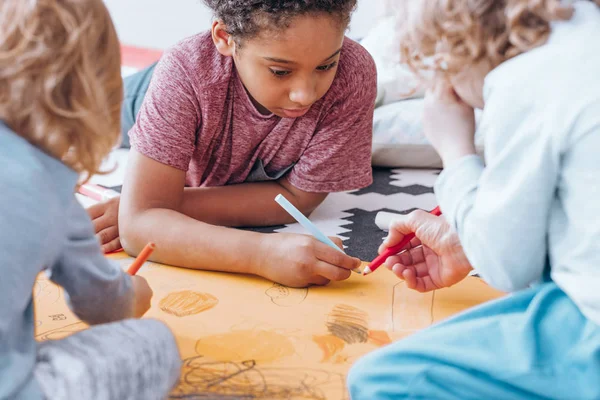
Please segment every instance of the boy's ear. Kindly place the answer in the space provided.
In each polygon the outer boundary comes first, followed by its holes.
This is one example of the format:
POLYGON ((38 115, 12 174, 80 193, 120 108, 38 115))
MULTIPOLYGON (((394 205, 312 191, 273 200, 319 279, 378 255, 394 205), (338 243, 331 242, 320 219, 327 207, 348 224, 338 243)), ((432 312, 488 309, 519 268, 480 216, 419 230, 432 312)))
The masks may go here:
POLYGON ((235 49, 235 43, 232 36, 227 32, 226 27, 221 20, 215 20, 212 25, 211 32, 213 41, 219 53, 225 56, 233 56, 235 49))

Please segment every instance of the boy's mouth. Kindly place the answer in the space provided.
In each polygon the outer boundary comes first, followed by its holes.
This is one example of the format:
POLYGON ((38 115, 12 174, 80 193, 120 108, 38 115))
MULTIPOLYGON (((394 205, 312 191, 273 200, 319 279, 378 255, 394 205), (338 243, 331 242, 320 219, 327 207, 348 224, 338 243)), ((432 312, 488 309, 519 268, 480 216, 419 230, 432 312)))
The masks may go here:
POLYGON ((297 118, 302 116, 306 114, 310 108, 311 107, 306 107, 304 108, 284 109, 282 109, 282 112, 286 117, 291 118, 297 118))

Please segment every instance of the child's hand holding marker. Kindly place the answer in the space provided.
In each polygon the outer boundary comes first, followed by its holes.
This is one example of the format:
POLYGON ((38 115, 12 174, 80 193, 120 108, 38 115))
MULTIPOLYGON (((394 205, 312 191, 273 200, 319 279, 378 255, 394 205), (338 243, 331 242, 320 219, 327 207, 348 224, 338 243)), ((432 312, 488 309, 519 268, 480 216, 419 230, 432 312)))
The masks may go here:
POLYGON ((384 265, 391 270, 401 279, 405 280, 407 287, 421 292, 425 292, 451 286, 463 280, 472 270, 471 265, 464 253, 458 236, 451 228, 445 219, 434 216, 437 209, 429 213, 419 210, 404 216, 399 217, 391 224, 389 234, 379 249, 380 257, 384 256, 391 252, 395 254, 385 257, 384 265), (405 240, 412 237, 407 244, 405 240))
POLYGON ((133 318, 140 318, 150 309, 151 305, 151 300, 153 296, 153 292, 146 279, 140 276, 131 276, 134 296, 134 303, 133 318))
POLYGON ((304 287, 312 285, 325 285, 332 281, 340 281, 349 278, 352 270, 360 265, 360 261, 341 252, 307 235, 278 233, 264 236, 265 250, 259 256, 258 264, 261 268, 260 275, 268 279, 290 287, 304 287))
POLYGON ((142 266, 148 259, 154 250, 155 248, 154 243, 148 243, 135 259, 128 269, 127 273, 131 275, 134 295, 135 299, 134 304, 133 316, 136 318, 140 318, 151 308, 151 300, 153 296, 153 292, 146 279, 140 276, 136 276, 136 274, 142 266))
POLYGON ((341 240, 335 238, 331 239, 325 235, 282 195, 278 195, 275 200, 295 219, 314 236, 279 234, 266 236, 265 240, 271 240, 270 247, 274 250, 267 252, 263 265, 270 269, 260 274, 272 280, 293 287, 300 287, 310 285, 324 285, 332 281, 338 281, 345 280, 351 275, 351 271, 357 272, 362 262, 358 259, 347 255, 343 252, 341 240), (290 273, 289 268, 295 269, 297 273, 290 273), (281 265, 287 265, 286 271, 282 269, 281 265))

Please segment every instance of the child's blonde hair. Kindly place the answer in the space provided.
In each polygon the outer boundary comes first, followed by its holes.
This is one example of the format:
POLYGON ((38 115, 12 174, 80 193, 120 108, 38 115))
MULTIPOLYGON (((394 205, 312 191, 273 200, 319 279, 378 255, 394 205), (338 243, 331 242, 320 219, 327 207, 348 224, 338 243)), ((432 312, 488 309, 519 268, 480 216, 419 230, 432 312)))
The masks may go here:
MULTIPOLYGON (((408 64, 413 71, 434 70, 446 71, 451 74, 460 71, 462 67, 475 64, 483 60, 490 63, 494 67, 509 59, 545 43, 550 33, 552 20, 570 20, 574 9, 569 5, 562 5, 558 0, 405 0, 404 5, 401 10, 402 17, 399 22, 401 54, 401 61, 408 64)), ((600 0, 594 0, 599 6, 600 0)))
POLYGON ((86 178, 98 172, 102 161, 120 137, 120 111, 123 94, 120 67, 120 49, 117 35, 108 12, 101 0, 1 0, 0 5, 0 117, 9 127, 27 140, 47 153, 59 159, 86 178))

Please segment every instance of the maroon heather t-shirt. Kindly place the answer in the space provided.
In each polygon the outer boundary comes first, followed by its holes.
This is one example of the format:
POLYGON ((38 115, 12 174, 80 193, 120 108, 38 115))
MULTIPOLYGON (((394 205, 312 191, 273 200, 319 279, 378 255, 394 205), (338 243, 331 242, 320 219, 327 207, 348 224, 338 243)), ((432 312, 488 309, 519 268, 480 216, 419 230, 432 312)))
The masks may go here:
POLYGON ((142 154, 161 163, 186 171, 186 186, 214 186, 279 179, 287 174, 291 184, 301 190, 309 192, 331 192, 351 190, 367 186, 372 182, 371 165, 371 146, 373 113, 376 94, 376 70, 374 62, 366 50, 354 41, 346 38, 343 44, 337 74, 330 89, 304 116, 297 118, 283 118, 273 115, 261 115, 252 102, 238 76, 233 60, 218 53, 208 32, 185 39, 164 55, 157 66, 136 123, 129 133, 132 147, 142 154))

